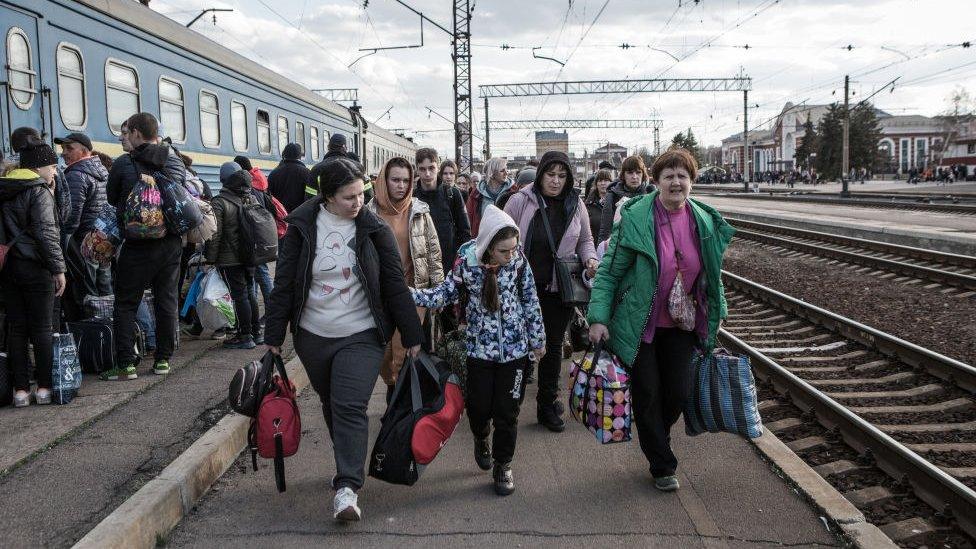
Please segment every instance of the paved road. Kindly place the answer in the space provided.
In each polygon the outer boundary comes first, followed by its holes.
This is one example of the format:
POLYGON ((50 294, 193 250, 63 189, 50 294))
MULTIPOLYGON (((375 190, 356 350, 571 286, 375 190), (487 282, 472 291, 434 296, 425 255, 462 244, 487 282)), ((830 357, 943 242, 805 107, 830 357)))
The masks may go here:
MULTIPOLYGON (((267 461, 255 475, 242 457, 169 537, 167 547, 392 547, 590 547, 608 544, 647 547, 765 547, 785 544, 809 547, 838 545, 815 512, 763 463, 748 442, 730 435, 713 435, 690 439, 675 429, 683 490, 671 495, 655 491, 636 442, 601 447, 583 427, 571 423, 563 434, 548 433, 534 422, 534 386, 530 386, 521 421, 519 444, 514 465, 517 493, 504 499, 493 494, 489 474, 475 467, 466 416, 452 439, 414 487, 393 486, 370 478, 359 497, 365 521, 350 525, 337 525, 331 518, 332 495, 327 482, 334 471, 330 444, 316 395, 309 389, 300 398, 305 433, 299 454, 287 460, 288 492, 278 495, 267 461)), ((374 437, 384 405, 384 388, 377 385, 370 406, 371 432, 374 437)))
POLYGON ((259 351, 220 351, 218 341, 185 341, 171 362, 175 370, 165 377, 151 375, 149 361, 143 361, 138 381, 102 382, 93 377, 85 382, 80 397, 67 406, 32 406, 26 409, 0 408, 0 456, 8 467, 13 461, 22 463, 11 471, 0 474, 0 548, 69 547, 160 471, 226 413, 227 384, 233 372, 243 362, 260 356, 259 351))

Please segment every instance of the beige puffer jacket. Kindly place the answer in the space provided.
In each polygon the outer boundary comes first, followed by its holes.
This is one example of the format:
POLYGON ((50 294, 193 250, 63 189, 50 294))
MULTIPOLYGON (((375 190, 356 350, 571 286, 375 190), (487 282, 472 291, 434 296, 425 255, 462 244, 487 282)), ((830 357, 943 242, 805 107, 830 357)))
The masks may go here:
MULTIPOLYGON (((435 225, 430 215, 430 208, 426 203, 414 197, 411 202, 409 231, 410 239, 409 244, 411 257, 413 264, 413 280, 408 282, 409 286, 419 289, 433 288, 443 282, 445 275, 443 268, 441 251, 435 225)), ((375 199, 365 206, 374 213, 378 213, 375 199)))

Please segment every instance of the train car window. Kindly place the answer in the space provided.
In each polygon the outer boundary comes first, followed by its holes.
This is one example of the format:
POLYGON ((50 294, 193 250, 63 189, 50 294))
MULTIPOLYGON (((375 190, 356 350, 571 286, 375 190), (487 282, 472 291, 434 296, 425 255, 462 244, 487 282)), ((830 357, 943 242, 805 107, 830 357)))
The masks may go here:
POLYGON ((105 70, 107 115, 110 128, 114 134, 119 135, 121 130, 121 124, 132 115, 140 112, 140 95, 138 74, 135 68, 114 60, 107 60, 105 70))
POLYGON ((179 82, 165 78, 160 78, 159 83, 160 118, 162 135, 170 137, 175 142, 183 143, 186 139, 185 104, 183 87, 179 82))
POLYGON ((257 110, 256 118, 258 151, 263 154, 271 154, 271 137, 270 116, 268 112, 263 110, 257 110))
POLYGON ((58 47, 56 58, 58 77, 58 93, 60 116, 65 127, 74 130, 82 130, 86 124, 87 116, 87 102, 83 59, 80 51, 77 47, 62 43, 58 47))
POLYGON ((34 81, 37 74, 33 67, 32 57, 28 38, 22 29, 15 27, 8 32, 7 41, 7 56, 8 60, 7 67, 10 95, 15 105, 19 108, 25 110, 29 108, 33 102, 36 91, 34 87, 34 81))
POLYGON ((289 131, 287 118, 283 116, 278 116, 277 121, 277 130, 279 154, 281 154, 288 143, 289 131))
POLYGON ((246 108, 244 104, 232 100, 231 105, 232 139, 235 151, 246 151, 248 147, 247 125, 246 108))
POLYGON ((303 152, 302 156, 304 159, 305 153, 306 144, 305 137, 305 127, 303 122, 296 121, 295 132, 295 141, 302 145, 303 152))
POLYGON ((310 126, 310 147, 312 160, 318 160, 320 155, 319 129, 314 126, 310 126))
POLYGON ((200 91, 200 119, 201 139, 204 147, 215 148, 220 146, 219 105, 217 95, 210 92, 200 91))

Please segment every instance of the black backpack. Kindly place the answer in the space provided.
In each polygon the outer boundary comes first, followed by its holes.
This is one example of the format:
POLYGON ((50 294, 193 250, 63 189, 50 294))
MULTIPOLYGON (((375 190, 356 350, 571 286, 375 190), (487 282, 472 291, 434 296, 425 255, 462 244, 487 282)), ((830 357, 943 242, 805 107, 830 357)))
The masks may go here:
POLYGON ((229 386, 228 403, 235 412, 253 418, 257 416, 258 409, 264 397, 272 389, 272 378, 277 368, 284 371, 284 364, 281 356, 268 351, 260 360, 251 361, 238 370, 233 377, 229 386))
POLYGON ((244 264, 254 266, 265 264, 276 260, 278 243, 277 227, 274 215, 263 205, 257 202, 252 195, 248 195, 237 205, 238 209, 241 244, 241 258, 244 264))

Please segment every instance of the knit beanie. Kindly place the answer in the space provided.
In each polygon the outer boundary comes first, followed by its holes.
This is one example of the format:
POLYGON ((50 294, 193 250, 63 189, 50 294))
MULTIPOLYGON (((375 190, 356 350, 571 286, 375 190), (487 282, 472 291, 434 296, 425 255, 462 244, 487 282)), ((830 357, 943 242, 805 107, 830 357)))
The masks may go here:
POLYGON ((26 169, 34 169, 46 166, 54 165, 58 163, 57 156, 53 148, 45 143, 30 143, 19 150, 20 157, 19 166, 26 169))
POLYGON ((235 162, 226 162, 221 165, 219 173, 219 178, 221 182, 225 181, 229 178, 235 173, 242 170, 241 166, 235 162))
POLYGON ((234 162, 236 163, 243 169, 250 172, 252 168, 251 161, 247 157, 242 155, 239 155, 234 158, 234 162))

